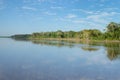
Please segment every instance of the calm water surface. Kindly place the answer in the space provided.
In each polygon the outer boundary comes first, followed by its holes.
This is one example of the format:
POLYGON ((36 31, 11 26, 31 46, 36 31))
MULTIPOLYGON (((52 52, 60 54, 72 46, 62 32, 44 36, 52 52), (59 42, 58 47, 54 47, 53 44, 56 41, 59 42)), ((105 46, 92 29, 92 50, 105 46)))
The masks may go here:
POLYGON ((20 41, 9 39, 0 39, 0 80, 120 80, 120 44, 118 43, 108 43, 110 44, 104 43, 78 43, 59 41, 20 41))

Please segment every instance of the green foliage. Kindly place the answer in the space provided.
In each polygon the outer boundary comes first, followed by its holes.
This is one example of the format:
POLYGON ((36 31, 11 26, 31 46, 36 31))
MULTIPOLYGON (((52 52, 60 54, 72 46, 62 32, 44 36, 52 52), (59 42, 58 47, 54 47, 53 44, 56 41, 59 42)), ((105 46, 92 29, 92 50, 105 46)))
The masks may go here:
POLYGON ((120 40, 120 24, 114 22, 110 22, 112 23, 108 24, 106 33, 105 34, 106 38, 105 36, 105 39, 116 40, 120 40))
POLYGON ((11 36, 11 38, 18 39, 24 39, 25 40, 30 38, 32 36, 29 34, 19 34, 11 36))
POLYGON ((114 22, 110 22, 112 23, 108 24, 107 28, 107 32, 114 32, 118 30, 119 26, 120 25, 114 22))
POLYGON ((80 32, 80 37, 81 39, 92 40, 90 39, 94 40, 92 39, 96 40, 101 38, 102 34, 103 33, 96 29, 90 30, 92 29, 88 30, 84 30, 80 32))
POLYGON ((31 34, 19 35, 13 35, 12 38, 21 39, 21 38, 24 39, 31 39, 29 38, 34 39, 49 38, 73 38, 77 39, 92 40, 120 40, 120 24, 113 22, 111 22, 111 24, 110 22, 106 28, 106 30, 103 34, 100 30, 94 29, 84 30, 76 32, 74 31, 66 31, 64 32, 60 30, 52 32, 37 32, 30 35, 31 34))

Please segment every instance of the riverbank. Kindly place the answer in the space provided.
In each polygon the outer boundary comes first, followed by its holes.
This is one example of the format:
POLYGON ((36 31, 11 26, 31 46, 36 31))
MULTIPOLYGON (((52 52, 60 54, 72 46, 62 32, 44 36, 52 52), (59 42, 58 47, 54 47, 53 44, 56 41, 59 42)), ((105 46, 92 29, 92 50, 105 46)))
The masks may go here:
POLYGON ((120 40, 88 40, 84 39, 72 38, 29 38, 29 40, 47 40, 54 41, 52 40, 57 41, 64 41, 77 42, 100 42, 111 43, 116 42, 120 43, 120 40))
POLYGON ((104 32, 99 31, 101 30, 95 29, 87 29, 79 31, 62 31, 60 30, 48 32, 35 32, 31 34, 20 34, 12 35, 11 37, 15 39, 24 39, 28 40, 26 39, 30 40, 28 39, 33 40, 42 40, 40 39, 45 40, 59 40, 72 41, 77 42, 82 41, 89 42, 93 41, 94 42, 120 42, 120 24, 112 22, 110 23, 106 26, 106 31, 104 32), (114 29, 113 27, 114 25, 114 29))

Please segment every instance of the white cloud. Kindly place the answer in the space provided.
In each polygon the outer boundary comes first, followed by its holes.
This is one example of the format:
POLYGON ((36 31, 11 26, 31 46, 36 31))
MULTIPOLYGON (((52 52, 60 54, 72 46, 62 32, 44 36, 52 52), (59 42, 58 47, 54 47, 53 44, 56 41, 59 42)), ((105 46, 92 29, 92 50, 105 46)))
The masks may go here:
POLYGON ((54 3, 56 1, 54 0, 36 0, 39 2, 47 2, 54 3))
POLYGON ((71 19, 72 18, 76 18, 78 16, 74 14, 69 14, 65 17, 71 19))
POLYGON ((43 2, 47 0, 38 0, 39 2, 43 2))
POLYGON ((96 23, 91 20, 83 19, 79 19, 81 20, 74 20, 72 21, 73 23, 82 25, 87 28, 88 27, 90 27, 91 29, 94 28, 92 29, 99 28, 101 27, 101 24, 100 23, 96 23))
POLYGON ((89 15, 83 18, 79 19, 72 20, 73 23, 80 24, 86 26, 88 26, 92 28, 100 28, 101 26, 105 27, 102 25, 105 25, 112 21, 112 17, 118 14, 120 14, 120 13, 114 12, 109 13, 107 12, 98 12, 100 11, 93 13, 94 14, 89 14, 89 15))
MULTIPOLYGON (((110 8, 105 8, 100 10, 94 11, 87 10, 79 9, 73 9, 74 12, 76 12, 76 11, 81 14, 80 12, 81 12, 87 15, 83 17, 85 18, 82 20, 87 21, 91 21, 97 24, 106 24, 111 21, 112 21, 112 17, 114 17, 116 15, 120 15, 120 13, 118 12, 114 12, 117 11, 115 10, 119 8, 111 8, 109 7, 110 8)), ((72 22, 78 23, 82 23, 84 21, 79 20, 76 20, 72 22)))
POLYGON ((22 9, 27 10, 33 10, 34 11, 38 9, 35 8, 27 6, 23 6, 22 9))
POLYGON ((109 12, 114 11, 119 11, 119 8, 113 7, 110 7, 102 9, 104 11, 111 11, 109 12))
POLYGON ((108 23, 109 20, 110 22, 110 17, 114 16, 115 15, 120 13, 112 12, 111 13, 105 12, 101 12, 99 13, 87 16, 87 19, 92 21, 95 22, 104 24, 108 23))
POLYGON ((109 0, 88 0, 88 1, 92 2, 91 1, 95 2, 98 1, 103 3, 109 0))
POLYGON ((56 15, 56 13, 48 12, 44 12, 43 14, 52 16, 56 15))
POLYGON ((113 7, 115 8, 110 7, 108 8, 101 9, 94 11, 96 10, 91 10, 77 9, 72 9, 73 13, 72 11, 73 14, 70 13, 66 16, 58 19, 65 22, 69 22, 73 25, 87 26, 85 27, 88 28, 88 27, 98 29, 103 30, 108 23, 112 21, 116 21, 114 20, 118 17, 115 16, 120 16, 120 12, 116 12, 116 10, 119 11, 118 8, 113 7), (86 14, 82 16, 76 15, 75 15, 75 13, 80 14, 86 14))
POLYGON ((23 0, 23 3, 27 3, 31 1, 32 0, 23 0))
POLYGON ((86 23, 86 21, 81 19, 79 20, 74 20, 71 22, 78 23, 86 23))
POLYGON ((51 9, 63 9, 63 7, 57 6, 52 6, 51 9))
POLYGON ((100 0, 100 2, 104 3, 105 2, 109 0, 100 0))
POLYGON ((80 9, 74 9, 71 11, 75 11, 82 12, 88 14, 93 14, 93 11, 86 10, 80 9))

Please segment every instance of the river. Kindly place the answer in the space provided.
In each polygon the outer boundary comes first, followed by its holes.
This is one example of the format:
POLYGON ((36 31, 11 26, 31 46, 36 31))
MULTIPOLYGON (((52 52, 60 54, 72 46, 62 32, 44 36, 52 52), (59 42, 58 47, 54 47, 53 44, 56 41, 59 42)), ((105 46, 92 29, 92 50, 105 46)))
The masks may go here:
POLYGON ((0 80, 120 80, 120 43, 103 43, 97 42, 99 43, 87 42, 76 42, 62 41, 58 41, 38 40, 31 41, 19 40, 15 40, 8 38, 0 38, 0 80))

